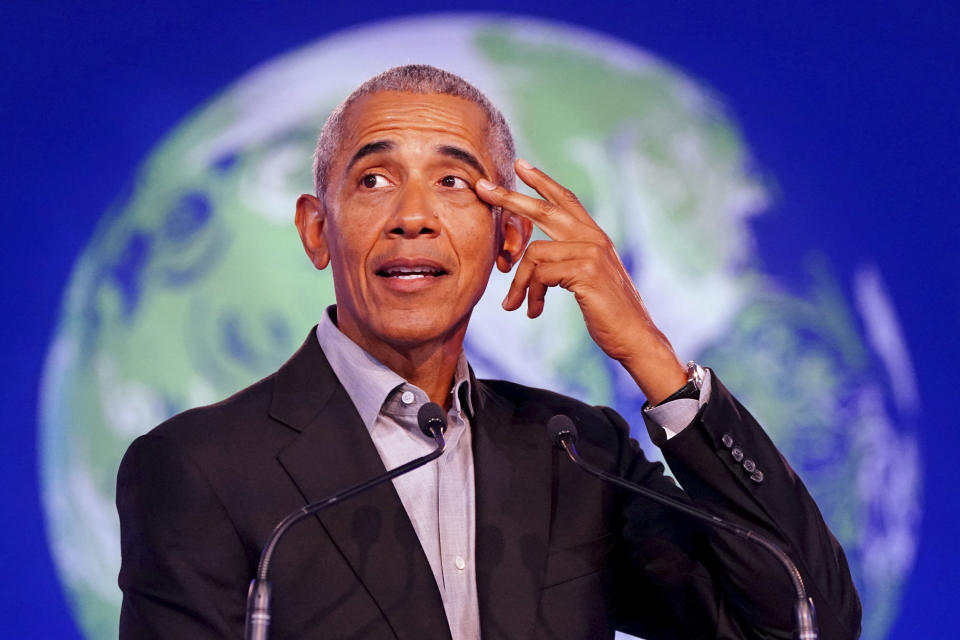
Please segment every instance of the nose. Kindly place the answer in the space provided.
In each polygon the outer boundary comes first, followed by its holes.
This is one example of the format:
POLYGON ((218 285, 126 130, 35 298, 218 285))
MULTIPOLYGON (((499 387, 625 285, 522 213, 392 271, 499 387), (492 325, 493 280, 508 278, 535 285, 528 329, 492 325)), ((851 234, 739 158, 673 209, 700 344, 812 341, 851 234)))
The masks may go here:
POLYGON ((431 200, 426 188, 417 185, 408 183, 403 189, 392 214, 385 224, 385 233, 389 236, 399 238, 434 237, 438 235, 440 231, 439 220, 433 212, 431 200))

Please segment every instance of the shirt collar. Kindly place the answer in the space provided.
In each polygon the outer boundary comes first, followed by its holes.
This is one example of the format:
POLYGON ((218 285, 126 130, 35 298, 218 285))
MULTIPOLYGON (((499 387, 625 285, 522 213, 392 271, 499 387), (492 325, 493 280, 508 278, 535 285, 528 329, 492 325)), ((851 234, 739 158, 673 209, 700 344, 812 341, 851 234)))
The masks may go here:
MULTIPOLYGON (((367 429, 372 430, 377 419, 392 392, 403 385, 418 389, 373 357, 339 330, 335 323, 336 305, 331 305, 324 312, 316 330, 317 339, 332 369, 350 397, 367 429)), ((453 408, 459 413, 466 409, 467 415, 473 416, 470 372, 465 353, 461 351, 456 366, 451 391, 453 408), (463 407, 460 401, 465 398, 467 406, 463 407)))

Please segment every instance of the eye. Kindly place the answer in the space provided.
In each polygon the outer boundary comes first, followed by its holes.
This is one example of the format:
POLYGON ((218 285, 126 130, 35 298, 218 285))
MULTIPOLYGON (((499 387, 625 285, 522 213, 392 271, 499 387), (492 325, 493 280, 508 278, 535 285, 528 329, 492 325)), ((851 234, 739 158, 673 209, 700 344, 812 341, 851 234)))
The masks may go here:
POLYGON ((386 186, 389 184, 384 176, 377 174, 367 174, 361 177, 360 182, 365 188, 372 189, 386 186))
POLYGON ((449 175, 442 178, 439 182, 443 187, 458 189, 464 189, 469 188, 469 184, 462 178, 453 175, 449 175))

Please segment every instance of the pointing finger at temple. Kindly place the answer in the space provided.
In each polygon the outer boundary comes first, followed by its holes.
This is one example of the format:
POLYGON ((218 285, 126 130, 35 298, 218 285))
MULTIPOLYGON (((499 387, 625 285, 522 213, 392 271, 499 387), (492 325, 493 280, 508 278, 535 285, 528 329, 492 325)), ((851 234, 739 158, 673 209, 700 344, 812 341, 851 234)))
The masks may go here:
POLYGON ((544 172, 522 159, 518 159, 515 164, 516 172, 523 182, 532 188, 547 201, 559 206, 572 214, 581 221, 591 226, 596 226, 590 214, 584 207, 575 193, 557 182, 544 172))
POLYGON ((491 182, 481 179, 476 182, 476 193, 479 198, 489 204, 502 207, 511 212, 529 219, 537 225, 546 235, 555 240, 580 240, 593 234, 603 234, 593 223, 588 228, 577 216, 567 209, 555 203, 535 198, 498 186, 491 182))
POLYGON ((527 315, 533 319, 543 313, 546 293, 549 288, 558 286, 573 293, 591 338, 607 355, 619 361, 635 380, 649 399, 665 399, 686 374, 667 339, 653 322, 612 241, 590 216, 574 194, 541 171, 519 160, 515 166, 517 175, 544 199, 531 197, 496 185, 487 180, 478 180, 474 186, 477 197, 491 206, 497 206, 533 222, 554 241, 531 242, 516 268, 515 276, 501 306, 508 311, 517 310, 527 298, 527 315))

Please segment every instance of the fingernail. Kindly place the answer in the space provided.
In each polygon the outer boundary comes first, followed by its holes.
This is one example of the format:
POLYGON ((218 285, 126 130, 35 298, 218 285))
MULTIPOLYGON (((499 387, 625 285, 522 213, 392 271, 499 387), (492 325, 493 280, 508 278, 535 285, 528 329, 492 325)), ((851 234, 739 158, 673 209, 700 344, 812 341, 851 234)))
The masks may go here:
POLYGON ((505 310, 507 307, 507 302, 509 298, 509 292, 504 298, 501 303, 501 305, 505 310))
POLYGON ((497 187, 495 184, 485 179, 480 178, 476 183, 476 186, 485 190, 493 190, 497 187))
POLYGON ((525 169, 534 169, 533 165, 529 163, 529 162, 522 158, 518 158, 517 160, 517 164, 521 167, 525 169))

